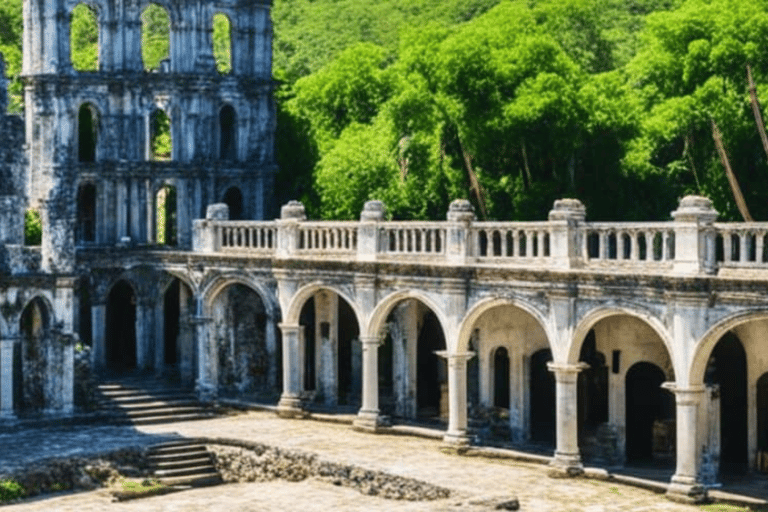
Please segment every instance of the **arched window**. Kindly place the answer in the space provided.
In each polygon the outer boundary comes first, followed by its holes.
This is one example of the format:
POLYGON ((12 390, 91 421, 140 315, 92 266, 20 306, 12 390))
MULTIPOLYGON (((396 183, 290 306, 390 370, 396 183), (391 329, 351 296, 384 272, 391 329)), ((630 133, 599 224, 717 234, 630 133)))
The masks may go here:
POLYGON ((213 52, 216 63, 217 71, 221 74, 227 74, 231 72, 232 68, 231 24, 229 18, 225 15, 221 13, 216 13, 213 18, 213 52))
POLYGON ((220 159, 232 161, 236 160, 236 116, 234 108, 229 105, 225 105, 220 111, 219 119, 220 131, 220 159))
POLYGON ((160 70, 162 61, 169 59, 170 55, 170 18, 168 13, 163 7, 153 3, 148 5, 141 15, 142 29, 142 56, 145 70, 150 71, 160 70))
POLYGON ((81 106, 78 113, 78 162, 89 163, 96 161, 96 148, 97 144, 99 119, 98 112, 93 105, 86 103, 81 106))
POLYGON ((156 196, 156 243, 164 245, 173 246, 177 245, 177 213, 176 188, 169 185, 164 185, 158 192, 156 196))
POLYGON ((70 57, 73 68, 78 71, 97 71, 99 67, 99 30, 98 17, 94 8, 84 3, 80 3, 73 9, 70 19, 70 57))
POLYGON ((171 129, 171 120, 165 111, 161 109, 156 109, 152 114, 150 118, 150 159, 154 161, 171 161, 173 145, 171 129))
POLYGON ((96 230, 96 189, 95 185, 89 183, 81 185, 78 190, 77 205, 77 240, 81 242, 94 242, 96 230))
POLYGON ((241 191, 236 187, 231 187, 226 192, 222 201, 227 204, 229 208, 229 216, 230 220, 243 220, 243 199, 241 191))

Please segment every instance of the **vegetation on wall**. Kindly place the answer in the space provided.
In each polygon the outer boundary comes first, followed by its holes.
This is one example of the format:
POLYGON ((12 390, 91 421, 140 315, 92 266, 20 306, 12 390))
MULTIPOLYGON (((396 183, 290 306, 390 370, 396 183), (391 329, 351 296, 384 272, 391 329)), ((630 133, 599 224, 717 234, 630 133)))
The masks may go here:
MULTIPOLYGON (((392 218, 442 219, 452 198, 470 198, 482 219, 544 219, 556 197, 577 197, 587 205, 590 220, 666 219, 682 195, 696 193, 711 196, 723 219, 741 218, 713 139, 715 125, 722 134, 723 146, 755 220, 768 220, 768 202, 763 198, 768 179, 768 165, 753 115, 746 72, 750 64, 761 106, 768 93, 768 0, 287 0, 275 0, 272 12, 274 24, 274 76, 278 80, 277 113, 278 203, 301 198, 314 218, 356 219, 366 199, 385 200, 392 218)), ((9 77, 19 75, 22 0, 12 0, 0 6, 0 47, 7 58, 9 77)), ((219 72, 228 72, 226 19, 219 17, 212 31, 219 72)), ((167 54, 155 41, 167 40, 167 22, 149 23, 144 55, 167 54)), ((12 87, 15 109, 21 106, 17 81, 12 87)), ((96 44, 83 33, 79 40, 96 44)))

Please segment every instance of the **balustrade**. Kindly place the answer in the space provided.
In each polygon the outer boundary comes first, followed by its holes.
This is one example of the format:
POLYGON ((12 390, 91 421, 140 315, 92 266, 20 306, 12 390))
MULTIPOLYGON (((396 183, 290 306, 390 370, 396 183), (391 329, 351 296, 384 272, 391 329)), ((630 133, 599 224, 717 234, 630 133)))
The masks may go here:
POLYGON ((530 222, 478 222, 469 217, 460 222, 384 221, 366 218, 363 222, 306 221, 300 203, 292 206, 301 209, 301 215, 278 221, 230 221, 212 218, 196 222, 198 238, 197 252, 215 252, 298 258, 339 257, 364 261, 397 260, 430 264, 551 265, 560 270, 584 268, 610 272, 672 272, 680 274, 710 274, 724 268, 768 268, 768 223, 714 223, 715 213, 705 198, 685 198, 673 221, 646 223, 624 222, 583 222, 583 211, 573 218, 561 213, 572 213, 574 205, 566 201, 562 211, 556 208, 548 221, 530 222))

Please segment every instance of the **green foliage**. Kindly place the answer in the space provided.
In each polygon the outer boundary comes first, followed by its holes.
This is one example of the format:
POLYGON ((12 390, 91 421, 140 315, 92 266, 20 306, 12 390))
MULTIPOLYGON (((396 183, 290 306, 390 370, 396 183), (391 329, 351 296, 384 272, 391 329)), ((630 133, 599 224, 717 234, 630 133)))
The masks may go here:
POLYGON ((22 32, 23 28, 22 7, 22 0, 6 0, 0 4, 0 50, 6 63, 6 76, 12 80, 9 89, 9 112, 19 113, 23 108, 23 85, 19 79, 22 63, 22 32))
POLYGON ((42 239, 42 219, 39 211, 34 209, 28 209, 25 213, 25 220, 24 243, 28 246, 37 246, 41 245, 42 239))
POLYGON ((0 503, 12 501, 24 497, 25 493, 24 489, 18 482, 11 480, 0 480, 0 503))
POLYGON ((162 7, 157 4, 151 3, 147 7, 141 14, 142 27, 142 56, 145 69, 150 71, 159 69, 162 60, 169 58, 170 53, 170 20, 168 12, 162 7))
POLYGON ((218 13, 213 16, 213 51, 216 62, 217 70, 220 74, 226 74, 230 72, 232 68, 231 53, 231 26, 229 18, 225 14, 218 13))
POLYGON ((72 13, 70 23, 70 41, 71 61, 74 69, 80 71, 98 71, 98 36, 99 32, 98 25, 97 14, 91 6, 81 3, 76 6, 72 13))
POLYGON ((152 136, 151 140, 152 158, 156 161, 165 161, 170 160, 172 152, 172 140, 170 119, 166 113, 162 110, 158 109, 154 113, 152 117, 152 136))

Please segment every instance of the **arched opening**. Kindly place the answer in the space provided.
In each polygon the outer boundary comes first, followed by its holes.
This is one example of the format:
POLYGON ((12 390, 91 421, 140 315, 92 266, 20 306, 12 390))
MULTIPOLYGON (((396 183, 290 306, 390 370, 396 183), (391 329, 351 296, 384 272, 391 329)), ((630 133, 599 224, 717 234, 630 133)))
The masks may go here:
POLYGON ((229 17, 221 13, 216 13, 213 18, 213 52, 216 63, 217 71, 221 74, 227 74, 231 72, 232 68, 232 60, 231 25, 229 17))
POLYGON ((219 148, 220 152, 219 156, 221 160, 228 161, 234 161, 237 159, 236 128, 236 114, 234 108, 230 105, 224 105, 221 109, 219 115, 219 126, 220 130, 219 137, 219 148))
POLYGON ((508 352, 505 347, 499 347, 494 352, 493 366, 494 384, 494 394, 493 403, 495 407, 507 409, 510 407, 510 364, 508 352))
POLYGON ((163 299, 163 348, 162 360, 164 367, 162 372, 178 378, 185 384, 191 384, 194 380, 196 357, 196 349, 190 320, 194 312, 192 292, 187 285, 177 278, 173 278, 166 290, 163 299))
POLYGON ((582 345, 579 360, 589 366, 581 371, 578 378, 578 417, 580 441, 580 445, 587 445, 590 439, 600 436, 599 430, 608 420, 608 370, 605 355, 597 350, 596 343, 595 330, 590 330, 582 345))
POLYGON ((173 153, 173 143, 170 118, 164 110, 158 108, 153 111, 150 117, 150 160, 155 161, 171 161, 173 153))
POLYGON ((554 446, 555 436, 555 384, 554 375, 549 370, 547 364, 552 361, 552 354, 550 349, 543 349, 534 353, 530 359, 530 422, 531 440, 549 447, 554 446))
POLYGON ((95 242, 96 238, 96 186, 90 183, 79 185, 77 200, 77 210, 76 239, 80 242, 95 242))
POLYGON ((218 380, 219 394, 223 396, 241 397, 245 395, 264 402, 274 403, 278 400, 280 391, 277 369, 282 364, 277 347, 277 338, 273 319, 268 316, 266 307, 260 295, 251 288, 243 284, 236 283, 226 287, 216 298, 213 307, 216 345, 218 357, 218 380))
POLYGON ((331 407, 348 406, 351 411, 356 411, 361 401, 362 373, 362 349, 359 339, 359 327, 354 309, 340 296, 329 290, 322 290, 317 292, 304 303, 300 316, 304 343, 304 380, 305 390, 311 392, 314 403, 331 407))
POLYGON ((447 417, 448 398, 446 361, 435 353, 446 350, 444 335, 437 316, 431 311, 426 311, 423 316, 419 330, 417 345, 417 412, 420 417, 427 418, 439 418, 443 419, 447 417))
POLYGON ((165 185, 156 193, 156 243, 162 245, 173 246, 177 246, 177 198, 175 186, 165 185))
POLYGON ((56 347, 51 347, 50 332, 50 321, 48 308, 42 299, 38 297, 32 300, 25 308, 21 315, 20 324, 21 341, 14 355, 14 406, 17 413, 22 414, 39 413, 46 407, 45 385, 48 368, 49 351, 56 347))
POLYGON ((96 161, 99 118, 98 112, 94 106, 88 103, 84 103, 80 108, 78 114, 78 160, 82 163, 91 163, 96 161))
POLYGON ((719 386, 720 458, 720 474, 742 473, 746 471, 748 458, 747 441, 747 373, 746 354, 742 343, 734 333, 730 332, 721 338, 710 355, 705 375, 705 384, 719 386))
POLYGON ((146 71, 156 71, 161 69, 163 61, 168 61, 170 54, 170 18, 168 13, 164 7, 154 3, 150 3, 144 10, 141 15, 142 31, 142 56, 144 67, 146 71))
POLYGON ((658 435, 659 429, 658 425, 674 418, 675 412, 674 396, 660 387, 666 380, 664 372, 656 365, 645 362, 640 362, 633 365, 626 374, 625 382, 626 404, 626 460, 633 463, 647 461, 652 461, 656 458, 668 456, 669 447, 665 445, 665 438, 658 435))
POLYGON ((445 340, 438 318, 427 306, 417 299, 406 299, 396 304, 389 313, 382 333, 384 340, 379 350, 379 403, 381 411, 395 417, 436 421, 447 418, 448 397, 447 392, 447 371, 445 360, 434 353, 445 349, 445 340))
POLYGON ((70 56, 73 69, 83 72, 99 70, 99 26, 97 13, 93 7, 84 3, 79 3, 72 11, 70 19, 70 56))
POLYGON ((223 202, 228 205, 229 211, 229 216, 230 220, 243 220, 243 198, 240 189, 236 187, 230 187, 224 195, 223 202))
POLYGON ((106 307, 106 357, 108 369, 117 373, 129 372, 135 370, 137 366, 136 323, 136 297, 133 289, 128 282, 121 280, 114 285, 108 296, 106 307))

